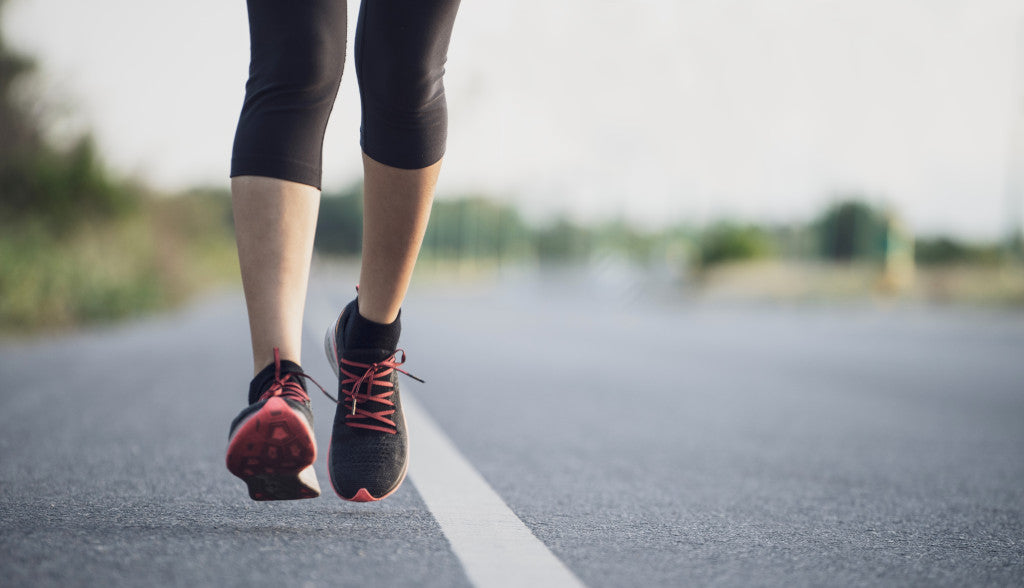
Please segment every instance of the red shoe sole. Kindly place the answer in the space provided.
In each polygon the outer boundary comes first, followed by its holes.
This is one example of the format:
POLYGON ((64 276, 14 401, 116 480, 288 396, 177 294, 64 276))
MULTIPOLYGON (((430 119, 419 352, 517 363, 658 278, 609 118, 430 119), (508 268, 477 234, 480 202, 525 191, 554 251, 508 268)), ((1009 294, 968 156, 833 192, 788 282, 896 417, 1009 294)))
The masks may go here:
POLYGON ((295 412, 283 399, 275 397, 269 399, 264 406, 241 425, 229 443, 226 460, 228 470, 247 484, 251 498, 257 501, 314 498, 320 496, 320 488, 312 466, 316 457, 316 448, 313 433, 303 417, 295 412))

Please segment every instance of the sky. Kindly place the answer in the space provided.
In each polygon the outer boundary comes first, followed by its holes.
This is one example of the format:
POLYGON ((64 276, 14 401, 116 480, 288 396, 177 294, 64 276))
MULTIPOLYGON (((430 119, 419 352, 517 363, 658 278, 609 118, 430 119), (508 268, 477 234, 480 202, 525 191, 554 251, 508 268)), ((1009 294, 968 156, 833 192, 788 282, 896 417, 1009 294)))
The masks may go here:
MULTIPOLYGON (((708 222, 726 216, 764 222, 807 221, 841 195, 859 194, 894 211, 918 234, 948 233, 978 239, 1000 238, 1021 214, 1024 197, 1024 1, 1001 0, 464 0, 456 24, 445 77, 450 113, 449 143, 438 196, 475 193, 508 200, 535 217, 560 213, 584 221, 620 215, 645 226, 708 222)), ((148 3, 125 0, 9 0, 2 24, 10 44, 41 59, 43 90, 56 137, 91 128, 109 163, 167 191, 199 184, 226 187, 230 150, 247 72, 248 36, 244 1, 194 0, 148 3)), ((343 189, 359 179, 358 104, 354 71, 349 62, 325 142, 325 192, 343 189)), ((355 23, 356 3, 350 2, 350 23, 355 23)))

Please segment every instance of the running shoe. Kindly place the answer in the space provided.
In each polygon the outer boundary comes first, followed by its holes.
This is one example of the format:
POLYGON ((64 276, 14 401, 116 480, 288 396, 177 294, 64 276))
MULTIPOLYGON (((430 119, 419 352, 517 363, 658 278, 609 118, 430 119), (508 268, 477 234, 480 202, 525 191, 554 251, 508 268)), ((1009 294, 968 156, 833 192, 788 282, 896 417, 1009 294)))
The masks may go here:
POLYGON ((250 498, 259 501, 313 498, 320 496, 320 489, 313 466, 316 456, 316 450, 310 401, 302 377, 313 381, 296 363, 281 360, 279 349, 274 348, 274 364, 268 366, 255 377, 250 387, 250 405, 235 418, 231 425, 226 460, 228 470, 247 484, 250 498))
POLYGON ((408 434, 399 396, 398 374, 402 373, 423 382, 400 368, 405 360, 404 350, 372 349, 347 349, 342 346, 346 323, 357 305, 351 303, 328 330, 325 340, 325 350, 334 373, 339 379, 339 393, 328 458, 330 481, 336 493, 344 500, 366 502, 381 500, 395 492, 405 478, 408 465, 408 434))

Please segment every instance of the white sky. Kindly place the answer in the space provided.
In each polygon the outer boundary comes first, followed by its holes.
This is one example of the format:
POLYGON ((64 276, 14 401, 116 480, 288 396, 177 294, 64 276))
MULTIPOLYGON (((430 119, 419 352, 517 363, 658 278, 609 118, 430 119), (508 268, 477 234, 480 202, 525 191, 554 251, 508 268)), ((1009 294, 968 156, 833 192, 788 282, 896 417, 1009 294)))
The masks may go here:
MULTIPOLYGON (((535 213, 562 211, 583 219, 622 213, 639 222, 705 221, 729 213, 756 220, 801 220, 815 214, 838 192, 860 191, 896 209, 912 229, 922 233, 949 231, 965 236, 989 238, 1002 235, 1010 223, 1009 186, 1024 167, 1024 2, 1015 0, 464 0, 452 44, 447 79, 451 121, 448 154, 439 191, 444 194, 472 191, 507 198, 535 213)), ((9 0, 3 24, 11 44, 41 58, 49 99, 68 104, 77 115, 64 123, 93 127, 110 163, 166 189, 198 184, 226 185, 230 148, 246 76, 248 43, 245 1, 9 0)), ((354 71, 349 63, 325 146, 325 191, 341 188, 358 178, 358 112, 354 71)), ((357 5, 349 3, 353 30, 357 5)))

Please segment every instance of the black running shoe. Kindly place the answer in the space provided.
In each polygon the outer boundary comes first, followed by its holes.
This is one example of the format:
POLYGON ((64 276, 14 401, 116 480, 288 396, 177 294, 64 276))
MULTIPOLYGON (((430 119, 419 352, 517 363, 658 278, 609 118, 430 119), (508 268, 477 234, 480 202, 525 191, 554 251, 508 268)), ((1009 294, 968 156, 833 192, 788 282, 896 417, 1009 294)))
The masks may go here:
POLYGON ((279 350, 274 348, 275 361, 256 376, 250 387, 250 405, 235 418, 231 425, 226 460, 229 471, 246 482, 251 498, 257 501, 314 498, 320 496, 320 489, 313 466, 316 456, 316 451, 310 402, 302 377, 312 380, 295 362, 281 361, 279 350))
POLYGON ((422 381, 399 368, 405 361, 404 350, 372 349, 343 349, 343 334, 351 313, 357 306, 353 304, 347 307, 336 323, 329 328, 325 340, 325 349, 332 368, 339 379, 339 394, 328 457, 330 480, 335 492, 344 500, 365 502, 381 500, 396 491, 405 478, 408 464, 408 435, 399 397, 398 372, 422 381))

